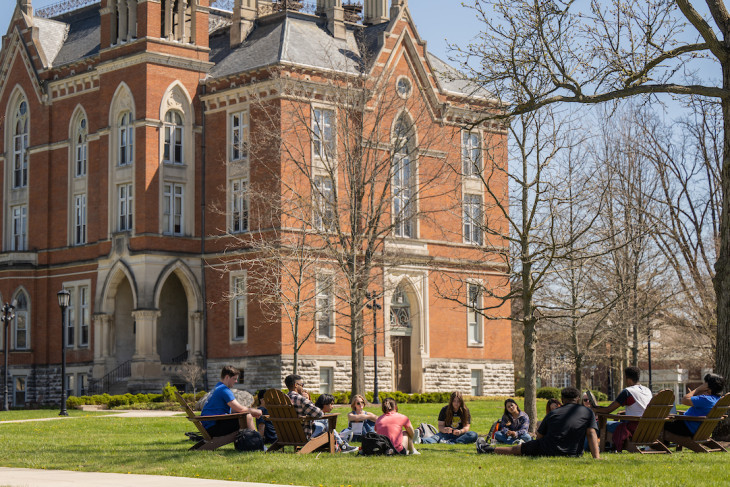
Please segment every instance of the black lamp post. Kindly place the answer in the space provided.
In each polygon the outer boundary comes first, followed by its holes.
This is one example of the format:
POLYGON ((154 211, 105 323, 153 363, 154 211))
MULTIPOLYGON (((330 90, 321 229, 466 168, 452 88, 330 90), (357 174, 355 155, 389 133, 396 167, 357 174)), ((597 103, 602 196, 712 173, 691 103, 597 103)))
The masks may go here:
POLYGON ((15 300, 10 304, 6 303, 1 307, 2 315, 0 318, 4 324, 4 383, 4 398, 3 411, 9 411, 9 393, 10 395, 9 378, 8 360, 9 356, 9 328, 11 320, 15 317, 14 312, 16 302, 15 300))
POLYGON ((652 337, 651 328, 649 327, 647 331, 647 337, 648 359, 648 375, 649 389, 653 392, 652 375, 652 368, 651 345, 651 341, 652 337))
POLYGON ((367 292, 366 296, 368 300, 367 308, 373 310, 374 341, 373 343, 374 355, 374 395, 373 404, 379 404, 378 377, 377 354, 377 310, 382 309, 382 306, 377 301, 379 295, 375 292, 367 292))
POLYGON ((57 293, 59 307, 61 308, 62 318, 62 332, 61 336, 62 340, 62 353, 61 386, 61 407, 59 416, 68 416, 66 408, 66 310, 70 303, 70 295, 69 291, 63 289, 57 293))

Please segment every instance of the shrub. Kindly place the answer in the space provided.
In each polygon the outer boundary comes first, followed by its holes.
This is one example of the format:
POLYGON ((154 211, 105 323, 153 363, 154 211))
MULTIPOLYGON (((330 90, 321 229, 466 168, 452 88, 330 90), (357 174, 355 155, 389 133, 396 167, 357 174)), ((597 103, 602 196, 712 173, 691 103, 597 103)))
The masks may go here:
POLYGON ((560 399, 560 389, 553 387, 542 387, 537 390, 536 397, 544 399, 560 399))
POLYGON ((107 404, 109 408, 113 408, 121 406, 125 406, 129 405, 129 398, 127 397, 132 395, 118 395, 116 396, 112 396, 107 404))
POLYGON ((173 386, 168 382, 167 383, 162 390, 163 402, 172 402, 176 401, 175 392, 177 392, 177 388, 173 386))
POLYGON ((67 408, 76 408, 84 404, 81 398, 79 397, 71 396, 67 398, 66 403, 67 408))
POLYGON ((518 397, 524 397, 525 395, 525 389, 524 387, 522 388, 518 388, 515 392, 515 396, 518 397))
POLYGON ((599 402, 606 401, 608 400, 608 398, 606 394, 600 391, 595 390, 591 390, 591 391, 599 402))

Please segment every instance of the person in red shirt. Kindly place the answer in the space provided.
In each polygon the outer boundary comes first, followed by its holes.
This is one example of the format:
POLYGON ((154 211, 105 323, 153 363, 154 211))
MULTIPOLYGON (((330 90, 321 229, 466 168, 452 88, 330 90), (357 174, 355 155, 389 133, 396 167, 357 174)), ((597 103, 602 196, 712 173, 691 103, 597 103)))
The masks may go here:
POLYGON ((375 432, 388 437, 396 450, 401 454, 421 454, 415 449, 413 441, 414 435, 414 430, 408 417, 397 412, 397 404, 395 400, 391 398, 385 398, 382 403, 382 410, 384 414, 377 418, 375 425, 375 432))

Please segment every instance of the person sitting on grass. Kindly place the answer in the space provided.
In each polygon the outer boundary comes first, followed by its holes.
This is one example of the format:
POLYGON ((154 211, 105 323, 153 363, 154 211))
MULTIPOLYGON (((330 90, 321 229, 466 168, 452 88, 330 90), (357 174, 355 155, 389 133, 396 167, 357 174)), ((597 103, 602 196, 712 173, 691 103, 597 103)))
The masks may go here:
POLYGON ((580 391, 573 387, 568 387, 561 390, 561 400, 563 406, 551 412, 545 417, 537 431, 537 439, 522 444, 509 447, 490 447, 482 437, 477 440, 477 453, 494 453, 506 455, 541 456, 582 456, 584 438, 588 436, 591 453, 594 459, 600 459, 597 431, 598 427, 594 414, 590 409, 579 404, 580 391))
MULTIPOLYGON (((631 416, 642 416, 646 408, 653 396, 652 391, 639 383, 641 370, 635 366, 629 366, 624 371, 624 376, 627 387, 623 389, 612 403, 605 407, 593 407, 593 411, 597 413, 610 413, 621 406, 625 406, 625 414, 631 416)), ((609 421, 606 428, 607 434, 607 440, 612 442, 617 452, 620 452, 623 448, 624 442, 632 436, 639 423, 636 421, 625 421, 619 422, 613 421, 609 421)), ((590 398, 586 397, 582 404, 590 408, 590 398)))
MULTIPOLYGON (((210 416, 234 413, 249 413, 246 418, 247 424, 247 428, 255 431, 254 418, 260 418, 262 414, 260 410, 243 406, 236 399, 231 389, 238 381, 240 376, 240 370, 231 366, 224 366, 221 372, 221 381, 216 384, 201 412, 201 416, 210 416)), ((232 419, 228 420, 203 421, 202 424, 209 434, 213 437, 224 436, 230 433, 237 432, 240 428, 239 419, 232 419)))
MULTIPOLYGON (((327 394, 321 394, 315 402, 315 406, 322 410, 326 414, 332 411, 335 400, 334 396, 327 394)), ((358 450, 358 448, 350 445, 342 439, 340 434, 335 430, 333 432, 337 446, 338 451, 344 453, 350 453, 358 450)), ((328 419, 314 420, 314 429, 312 434, 312 438, 319 436, 327 431, 329 426, 328 419)))
POLYGON ((438 418, 438 428, 439 432, 433 436, 421 439, 423 443, 434 443, 465 444, 474 443, 477 439, 478 435, 474 432, 470 430, 470 412, 464 403, 462 394, 458 390, 451 393, 449 404, 443 407, 440 412, 438 418))
POLYGON ((389 438, 396 451, 400 454, 404 454, 419 455, 420 453, 415 449, 413 440, 415 433, 411 423, 408 417, 397 412, 397 403, 392 397, 383 399, 381 407, 384 414, 377 418, 375 425, 375 432, 389 438))
POLYGON ((526 413, 522 412, 516 402, 512 399, 507 399, 504 403, 504 413, 500 421, 500 429, 495 434, 495 440, 500 443, 509 444, 519 444, 533 440, 528 432, 530 423, 529 418, 526 413))
POLYGON ((256 419, 257 430, 263 439, 265 444, 274 444, 277 440, 277 434, 272 422, 264 418, 263 416, 268 416, 268 410, 266 409, 266 405, 264 395, 266 391, 265 389, 261 389, 257 393, 259 404, 259 408, 262 412, 262 417, 256 419))
MULTIPOLYGON (((688 392, 682 399, 680 403, 691 407, 685 412, 685 416, 706 416, 715 405, 720 398, 725 387, 725 380, 722 376, 713 373, 709 373, 705 375, 703 384, 694 390, 688 390, 688 392)), ((666 422, 664 425, 663 437, 665 441, 676 443, 678 445, 690 448, 693 442, 686 440, 695 434, 701 423, 697 421, 688 421, 679 420, 671 422, 666 422)))
POLYGON ((351 399, 351 410, 348 414, 348 427, 339 434, 345 438, 349 437, 351 441, 360 441, 363 434, 374 431, 374 427, 377 417, 374 413, 368 412, 363 409, 366 403, 365 398, 359 394, 354 394, 351 399))

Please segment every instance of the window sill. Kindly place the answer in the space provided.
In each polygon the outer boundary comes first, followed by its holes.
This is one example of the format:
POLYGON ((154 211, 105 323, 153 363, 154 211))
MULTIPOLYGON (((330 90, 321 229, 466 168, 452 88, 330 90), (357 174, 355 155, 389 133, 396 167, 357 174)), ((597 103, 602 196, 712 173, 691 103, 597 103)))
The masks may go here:
POLYGON ((334 343, 336 342, 336 338, 335 337, 331 338, 325 337, 316 337, 315 340, 316 343, 334 343))
POLYGON ((38 257, 37 252, 21 251, 9 251, 4 253, 0 254, 0 266, 7 265, 9 266, 19 264, 26 264, 37 265, 38 257))
POLYGON ((484 348, 484 343, 482 342, 476 343, 478 342, 469 342, 467 345, 468 348, 484 348))

